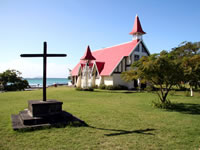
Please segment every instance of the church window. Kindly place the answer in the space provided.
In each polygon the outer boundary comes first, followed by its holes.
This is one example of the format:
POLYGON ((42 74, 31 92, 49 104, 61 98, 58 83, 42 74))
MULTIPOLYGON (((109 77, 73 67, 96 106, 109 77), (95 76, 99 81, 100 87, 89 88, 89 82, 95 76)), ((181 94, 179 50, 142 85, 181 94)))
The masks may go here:
POLYGON ((138 47, 134 50, 137 52, 139 52, 139 47, 138 47))
POLYGON ((96 70, 95 74, 96 78, 98 76, 98 72, 96 70))
POLYGON ((96 79, 100 78, 99 77, 99 75, 97 71, 96 70, 95 75, 96 79))
POLYGON ((138 61, 140 57, 138 56, 140 55, 134 55, 134 61, 138 61))

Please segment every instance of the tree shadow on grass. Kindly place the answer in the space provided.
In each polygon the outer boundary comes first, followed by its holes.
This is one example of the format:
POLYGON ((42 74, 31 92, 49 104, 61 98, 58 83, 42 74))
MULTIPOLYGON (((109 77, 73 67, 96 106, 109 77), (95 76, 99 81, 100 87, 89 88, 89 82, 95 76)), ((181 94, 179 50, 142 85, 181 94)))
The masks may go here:
POLYGON ((88 127, 99 130, 113 131, 117 133, 103 134, 106 136, 116 136, 120 135, 131 134, 135 133, 137 134, 152 135, 156 135, 152 133, 150 133, 148 132, 153 131, 157 129, 148 129, 150 128, 145 129, 135 130, 129 131, 125 130, 111 129, 101 128, 90 126, 88 126, 88 127))
POLYGON ((180 112, 185 114, 200 115, 200 104, 185 103, 175 103, 171 106, 173 107, 167 108, 168 111, 175 111, 180 112))

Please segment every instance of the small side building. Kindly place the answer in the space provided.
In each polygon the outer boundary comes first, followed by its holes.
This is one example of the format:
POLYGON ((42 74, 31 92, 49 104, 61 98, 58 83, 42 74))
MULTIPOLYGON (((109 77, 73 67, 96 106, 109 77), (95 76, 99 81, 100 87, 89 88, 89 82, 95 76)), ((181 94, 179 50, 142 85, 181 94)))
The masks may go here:
POLYGON ((97 85, 98 86, 102 84, 107 85, 122 85, 127 87, 130 89, 135 88, 137 85, 137 81, 127 82, 123 81, 120 76, 122 72, 129 70, 130 70, 131 66, 131 64, 135 61, 139 60, 142 56, 146 56, 150 55, 150 54, 142 38, 143 35, 146 34, 143 30, 138 16, 136 15, 134 24, 133 29, 130 33, 133 37, 132 41, 125 43, 102 49, 91 52, 90 47, 88 46, 84 55, 80 60, 80 61, 74 68, 71 72, 72 82, 76 87, 80 87, 85 88, 97 85))

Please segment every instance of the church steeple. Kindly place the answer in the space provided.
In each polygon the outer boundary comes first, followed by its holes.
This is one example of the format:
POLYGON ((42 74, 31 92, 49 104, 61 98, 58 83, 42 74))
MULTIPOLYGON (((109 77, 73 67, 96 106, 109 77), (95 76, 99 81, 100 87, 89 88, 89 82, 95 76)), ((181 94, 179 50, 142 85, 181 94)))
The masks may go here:
POLYGON ((138 15, 136 15, 134 25, 132 30, 133 31, 128 34, 133 35, 133 40, 137 40, 135 39, 139 40, 142 40, 142 35, 145 34, 146 34, 143 30, 141 25, 140 22, 138 15))
POLYGON ((83 57, 81 57, 81 61, 82 60, 84 61, 82 69, 82 77, 81 86, 83 89, 87 89, 91 87, 92 85, 92 67, 89 65, 91 64, 90 61, 95 60, 97 59, 92 55, 89 45, 88 45, 85 53, 83 57))
POLYGON ((96 60, 96 58, 92 55, 89 45, 88 46, 85 53, 83 57, 81 57, 81 60, 88 60, 88 61, 92 60, 96 60))

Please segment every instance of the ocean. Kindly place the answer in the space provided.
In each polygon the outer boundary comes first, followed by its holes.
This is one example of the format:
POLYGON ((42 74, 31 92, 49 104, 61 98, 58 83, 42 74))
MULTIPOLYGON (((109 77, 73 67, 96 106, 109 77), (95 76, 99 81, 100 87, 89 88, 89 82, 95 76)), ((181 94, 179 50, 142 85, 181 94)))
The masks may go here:
MULTIPOLYGON (((56 84, 66 84, 70 81, 66 78, 47 78, 47 86, 50 86, 56 84)), ((25 78, 28 82, 30 86, 35 87, 42 87, 43 85, 43 79, 41 78, 25 78)))

